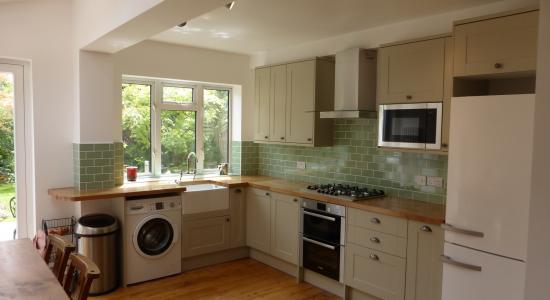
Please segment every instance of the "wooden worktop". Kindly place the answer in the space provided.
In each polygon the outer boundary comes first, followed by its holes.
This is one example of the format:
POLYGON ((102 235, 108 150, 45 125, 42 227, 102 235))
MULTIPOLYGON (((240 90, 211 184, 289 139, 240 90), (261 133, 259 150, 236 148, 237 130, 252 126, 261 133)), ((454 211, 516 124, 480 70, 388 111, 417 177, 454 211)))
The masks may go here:
MULTIPOLYGON (((189 184, 212 183, 230 187, 244 187, 248 186, 294 196, 307 198, 387 215, 434 224, 444 223, 445 209, 444 205, 430 203, 394 197, 387 197, 357 201, 347 201, 330 196, 307 191, 307 183, 294 182, 265 176, 219 176, 185 181, 189 184)), ((151 195, 172 192, 182 192, 186 190, 186 186, 164 181, 153 181, 137 183, 127 183, 121 186, 105 190, 89 191, 80 191, 73 188, 48 189, 48 194, 55 199, 74 201, 82 201, 140 195, 151 195)))

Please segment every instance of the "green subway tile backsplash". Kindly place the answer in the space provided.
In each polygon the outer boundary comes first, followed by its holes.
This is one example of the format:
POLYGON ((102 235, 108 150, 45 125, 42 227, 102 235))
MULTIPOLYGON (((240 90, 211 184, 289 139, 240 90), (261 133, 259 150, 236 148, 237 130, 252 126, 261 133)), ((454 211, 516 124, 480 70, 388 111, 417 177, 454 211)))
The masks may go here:
POLYGON ((232 141, 232 150, 230 164, 230 173, 237 175, 257 175, 258 171, 258 145, 250 141, 232 141))
POLYGON ((312 183, 335 183, 352 184, 383 189, 389 195, 436 203, 445 203, 445 189, 428 186, 416 186, 415 181, 415 175, 435 176, 442 177, 446 182, 447 168, 447 156, 443 155, 385 151, 377 148, 377 119, 339 119, 335 120, 334 145, 330 147, 321 147, 317 148, 287 145, 255 144, 248 142, 241 142, 241 174, 244 165, 249 168, 248 173, 256 166, 258 175, 264 175, 312 183), (299 169, 295 166, 300 161, 306 162, 306 169, 299 169))
POLYGON ((123 184, 123 167, 122 163, 123 157, 123 152, 122 143, 83 144, 73 143, 73 161, 74 183, 75 188, 82 190, 99 189, 111 188, 115 186, 123 184))

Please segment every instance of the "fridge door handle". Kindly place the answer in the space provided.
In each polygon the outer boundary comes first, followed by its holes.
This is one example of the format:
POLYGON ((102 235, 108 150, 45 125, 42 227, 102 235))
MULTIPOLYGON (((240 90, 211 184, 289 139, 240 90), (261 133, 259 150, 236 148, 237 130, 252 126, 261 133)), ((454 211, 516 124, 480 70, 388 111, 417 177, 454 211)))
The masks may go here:
POLYGON ((441 255, 441 261, 444 263, 455 266, 473 271, 481 272, 482 271, 482 267, 480 266, 473 265, 457 261, 447 256, 443 255, 441 255))
POLYGON ((459 228, 449 224, 445 223, 440 226, 446 231, 450 231, 458 233, 472 236, 476 237, 480 237, 480 238, 484 237, 484 233, 467 229, 459 228))

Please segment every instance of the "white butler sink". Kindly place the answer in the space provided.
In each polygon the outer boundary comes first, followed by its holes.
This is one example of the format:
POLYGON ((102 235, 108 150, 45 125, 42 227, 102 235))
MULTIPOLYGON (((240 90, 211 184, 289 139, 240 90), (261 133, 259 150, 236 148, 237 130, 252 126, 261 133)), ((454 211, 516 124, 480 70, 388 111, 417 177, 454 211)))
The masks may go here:
POLYGON ((229 209, 229 195, 228 188, 226 187, 213 184, 197 184, 195 185, 188 185, 186 192, 183 193, 182 200, 182 212, 184 215, 209 212, 212 211, 225 210, 229 209))

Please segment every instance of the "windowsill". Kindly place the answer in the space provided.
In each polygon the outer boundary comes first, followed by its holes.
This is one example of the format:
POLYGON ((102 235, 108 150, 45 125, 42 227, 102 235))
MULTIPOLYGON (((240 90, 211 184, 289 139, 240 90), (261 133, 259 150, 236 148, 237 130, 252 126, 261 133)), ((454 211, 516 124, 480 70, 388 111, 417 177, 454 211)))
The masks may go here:
MULTIPOLYGON (((152 182, 162 182, 160 181, 169 182, 174 182, 181 179, 179 174, 164 175, 159 177, 155 177, 149 174, 138 174, 137 181, 128 181, 125 176, 124 184, 141 183, 152 182)), ((202 174, 194 176, 193 174, 184 174, 181 178, 184 181, 193 181, 193 176, 197 180, 223 176, 234 176, 234 174, 222 175, 215 173, 210 173, 208 174, 202 174)))

